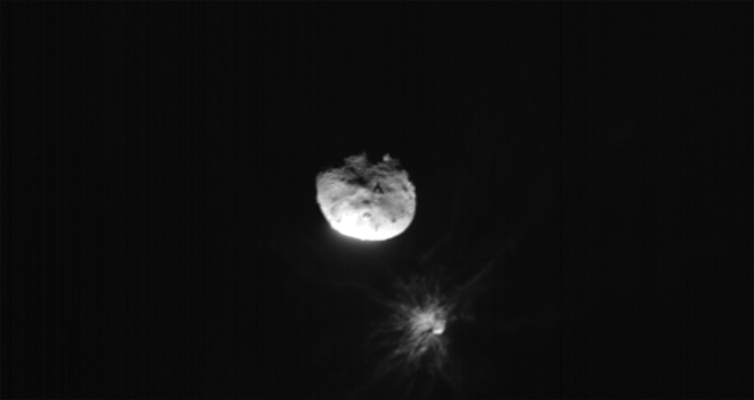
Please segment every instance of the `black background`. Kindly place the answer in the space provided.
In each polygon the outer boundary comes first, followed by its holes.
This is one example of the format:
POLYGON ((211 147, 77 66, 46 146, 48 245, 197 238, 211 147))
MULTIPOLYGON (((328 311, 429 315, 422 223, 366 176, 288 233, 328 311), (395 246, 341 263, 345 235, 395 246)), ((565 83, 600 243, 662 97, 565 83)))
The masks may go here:
POLYGON ((752 398, 751 227, 752 3, 700 4, 412 3, 316 4, 224 3, 2 4, 2 171, 3 175, 2 366, 3 398, 322 398, 356 396, 409 397, 582 398, 752 398), (485 284, 490 290, 474 299, 473 320, 447 327, 453 365, 465 380, 459 388, 421 376, 370 381, 374 364, 363 357, 369 326, 382 310, 365 295, 367 287, 386 293, 396 277, 426 273, 443 264, 461 284, 496 255, 485 284), (315 205, 315 174, 363 151, 375 162, 386 152, 399 159, 417 188, 417 216, 405 234, 384 243, 354 243, 331 231, 315 205), (434 247, 440 250, 429 261, 417 262, 434 247))

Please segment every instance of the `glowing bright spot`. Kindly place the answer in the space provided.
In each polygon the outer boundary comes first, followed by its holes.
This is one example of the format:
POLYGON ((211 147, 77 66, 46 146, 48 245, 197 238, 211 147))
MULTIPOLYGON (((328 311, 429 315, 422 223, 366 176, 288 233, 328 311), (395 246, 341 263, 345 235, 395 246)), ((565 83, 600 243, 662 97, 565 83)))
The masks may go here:
MULTIPOLYGON (((439 335, 443 333, 445 329, 447 310, 439 304, 438 299, 434 298, 423 304, 409 305, 401 305, 397 315, 399 319, 396 328, 404 332, 402 340, 397 346, 395 354, 402 354, 407 356, 409 362, 415 362, 428 351, 434 352, 433 357, 443 357, 445 352, 445 342, 439 335)), ((442 363, 442 359, 435 359, 438 365, 442 363)))
POLYGON ((432 333, 437 335, 442 334, 445 328, 445 319, 435 310, 418 310, 413 317, 413 326, 412 330, 417 333, 432 331, 432 333))
MULTIPOLYGON (((366 383, 353 392, 352 398, 365 398, 369 397, 388 398, 402 397, 421 398, 431 393, 439 382, 461 395, 464 378, 461 368, 465 359, 453 350, 452 343, 464 329, 456 330, 454 324, 466 324, 474 320, 472 304, 478 295, 489 287, 484 278, 496 261, 497 255, 471 276, 461 274, 462 270, 449 270, 440 264, 431 269, 421 269, 419 274, 412 274, 407 279, 399 276, 387 292, 368 291, 370 297, 383 307, 384 314, 371 325, 371 331, 366 344, 366 361, 375 366, 366 383)), ((421 260, 430 262, 434 248, 421 260)))
POLYGON ((448 353, 449 338, 443 336, 454 308, 454 301, 442 294, 436 286, 436 282, 416 276, 409 282, 397 282, 395 289, 395 299, 384 302, 389 309, 389 317, 378 326, 372 338, 377 341, 378 348, 386 351, 383 367, 384 371, 394 371, 406 376, 411 374, 419 368, 423 368, 430 374, 443 373, 448 353))

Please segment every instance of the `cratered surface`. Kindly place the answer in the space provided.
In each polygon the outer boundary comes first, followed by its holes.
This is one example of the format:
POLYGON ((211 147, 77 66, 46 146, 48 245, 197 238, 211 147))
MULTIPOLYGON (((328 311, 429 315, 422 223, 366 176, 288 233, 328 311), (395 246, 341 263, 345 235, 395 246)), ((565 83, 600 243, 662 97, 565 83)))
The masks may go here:
POLYGON ((318 174, 316 182, 317 192, 317 201, 323 214, 331 227, 343 235, 365 241, 379 241, 392 238, 404 232, 412 222, 416 207, 416 194, 406 172, 399 169, 398 161, 385 154, 382 162, 371 166, 364 154, 347 158, 345 167, 330 170, 318 174))

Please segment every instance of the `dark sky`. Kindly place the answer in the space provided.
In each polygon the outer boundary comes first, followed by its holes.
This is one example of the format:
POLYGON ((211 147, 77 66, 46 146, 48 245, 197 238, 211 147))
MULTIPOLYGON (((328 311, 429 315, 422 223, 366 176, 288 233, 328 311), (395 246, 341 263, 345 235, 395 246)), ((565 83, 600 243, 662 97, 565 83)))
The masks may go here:
POLYGON ((2 238, 2 398, 335 398, 350 397, 559 398, 752 398, 752 163, 752 7, 750 3, 578 3, 316 3, 2 3, 2 11, 2 238), (467 298, 469 319, 448 325, 449 362, 462 384, 454 386, 422 369, 408 376, 375 377, 376 361, 367 358, 370 327, 387 313, 368 293, 394 294, 391 284, 404 278, 444 273, 449 289, 460 286, 487 267, 480 290, 467 298), (315 174, 363 151, 375 162, 387 153, 399 160, 417 189, 417 215, 406 233, 384 243, 358 243, 329 229, 315 202, 315 174))

